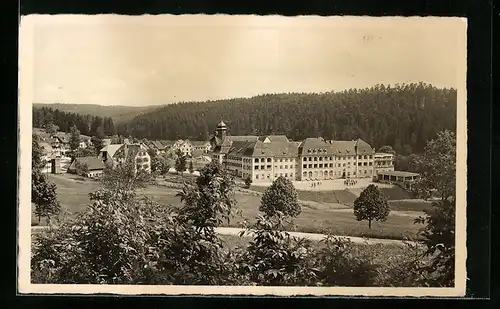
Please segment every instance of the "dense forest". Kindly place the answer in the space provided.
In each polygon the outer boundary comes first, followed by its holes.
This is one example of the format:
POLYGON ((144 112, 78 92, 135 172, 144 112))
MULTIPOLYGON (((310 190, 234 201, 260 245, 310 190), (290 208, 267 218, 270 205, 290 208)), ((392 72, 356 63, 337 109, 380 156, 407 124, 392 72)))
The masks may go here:
POLYGON ((62 112, 80 114, 87 114, 92 116, 107 117, 111 117, 115 124, 133 119, 136 116, 142 113, 156 110, 160 106, 128 106, 118 105, 106 106, 94 104, 80 104, 58 103, 53 103, 49 104, 45 103, 36 103, 32 104, 37 108, 46 107, 56 110, 57 109, 62 112))
POLYGON ((390 86, 379 85, 361 90, 355 89, 317 94, 304 93, 268 94, 254 97, 202 102, 184 102, 165 106, 153 112, 145 113, 117 126, 120 134, 133 137, 171 140, 185 138, 207 140, 221 118, 226 122, 232 135, 246 135, 285 134, 293 140, 300 140, 307 137, 322 137, 329 139, 348 140, 362 138, 376 148, 389 144, 398 152, 409 149, 413 152, 422 152, 427 141, 435 137, 438 132, 445 129, 455 131, 457 94, 455 89, 440 89, 424 83, 413 83, 390 86))
POLYGON ((111 117, 104 117, 94 116, 87 114, 81 114, 64 112, 57 109, 53 109, 48 107, 39 107, 33 106, 33 127, 42 128, 46 127, 49 124, 53 124, 59 127, 59 131, 70 132, 70 126, 75 125, 80 132, 82 134, 90 136, 97 136, 101 137, 115 135, 117 130, 111 117))

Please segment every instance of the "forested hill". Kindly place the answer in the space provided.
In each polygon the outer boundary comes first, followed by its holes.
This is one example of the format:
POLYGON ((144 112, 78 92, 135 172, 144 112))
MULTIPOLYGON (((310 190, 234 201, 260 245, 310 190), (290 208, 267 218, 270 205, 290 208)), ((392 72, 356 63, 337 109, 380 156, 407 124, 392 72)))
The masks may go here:
POLYGON ((90 136, 97 136, 102 137, 115 135, 117 132, 116 127, 111 117, 101 117, 88 114, 70 113, 47 107, 38 107, 34 105, 32 110, 33 114, 32 123, 33 121, 33 127, 38 128, 47 128, 48 126, 55 125, 60 132, 70 132, 70 127, 75 125, 80 132, 82 134, 90 136))
POLYGON ((107 118, 108 117, 112 118, 115 123, 117 123, 130 120, 144 112, 149 112, 157 109, 160 106, 145 106, 141 107, 135 106, 123 106, 119 105, 109 106, 105 106, 94 104, 69 104, 55 103, 51 104, 45 103, 34 103, 34 107, 38 108, 45 107, 63 112, 70 113, 103 117, 107 118))
POLYGON ((457 95, 455 89, 439 89, 427 84, 420 83, 391 86, 378 85, 367 89, 315 94, 302 93, 270 94, 247 98, 201 102, 190 102, 167 105, 154 112, 145 113, 118 126, 119 134, 156 139, 167 139, 171 140, 180 138, 207 139, 221 119, 226 122, 232 135, 242 135, 285 134, 294 141, 309 137, 321 136, 328 139, 349 140, 360 137, 377 148, 383 145, 391 145, 395 150, 410 149, 414 152, 421 152, 428 140, 434 138, 437 132, 444 129, 455 131, 457 95))

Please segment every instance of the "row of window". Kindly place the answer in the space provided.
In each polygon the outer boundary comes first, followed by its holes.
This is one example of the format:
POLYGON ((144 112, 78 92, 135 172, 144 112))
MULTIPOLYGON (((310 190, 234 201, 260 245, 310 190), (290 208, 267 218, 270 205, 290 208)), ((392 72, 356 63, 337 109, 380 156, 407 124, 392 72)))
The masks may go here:
POLYGON ((136 167, 139 171, 139 169, 145 170, 148 170, 149 168, 149 163, 144 163, 146 164, 137 164, 136 167))
MULTIPOLYGON (((349 172, 346 173, 342 171, 333 171, 329 170, 331 171, 317 171, 313 172, 311 171, 307 172, 303 172, 303 178, 315 178, 322 177, 347 176, 351 176, 351 172, 347 171, 349 172)), ((360 170, 359 172, 359 176, 365 175, 371 175, 373 171, 369 170, 360 170)), ((356 176, 356 172, 352 172, 352 176, 356 176)))
MULTIPOLYGON (((322 157, 324 156, 316 157, 303 157, 303 161, 334 161, 335 159, 340 160, 354 160, 356 156, 342 156, 338 157, 328 156, 322 157)), ((272 158, 253 158, 253 162, 256 163, 272 162, 272 158)), ((273 161, 278 162, 295 162, 295 158, 278 158, 273 161)), ((373 159, 373 155, 359 155, 357 159, 373 159)), ((252 159, 243 158, 243 163, 252 163, 252 159)), ((233 160, 240 160, 240 157, 228 156, 228 159, 233 160)))
MULTIPOLYGON (((324 156, 326 157, 319 156, 321 157, 303 157, 303 161, 334 161, 335 159, 340 160, 354 160, 355 158, 355 156, 345 156, 335 157, 329 156, 331 157, 324 156)), ((362 160, 363 159, 373 159, 373 155, 360 155, 359 154, 358 159, 362 160)))
MULTIPOLYGON (((324 164, 303 164, 303 168, 305 169, 310 168, 329 168, 327 167, 333 168, 334 166, 335 165, 332 163, 327 164, 327 163, 324 164)), ((338 166, 339 168, 341 164, 338 164, 338 166)))
MULTIPOLYGON (((335 164, 331 163, 320 163, 318 164, 303 164, 303 168, 305 169, 310 168, 333 168, 335 164)), ((358 166, 372 166, 373 164, 373 162, 358 162, 358 166)), ((346 163, 339 163, 335 166, 340 167, 346 167, 346 163)), ((347 162, 347 167, 349 167, 351 166, 351 162, 347 162)))
MULTIPOLYGON (((278 173, 274 174, 274 176, 275 179, 279 177, 284 177, 289 179, 293 179, 294 175, 293 173, 278 173)), ((259 179, 263 180, 267 179, 271 179, 271 174, 267 173, 269 174, 257 174, 255 175, 255 179, 259 179)))
MULTIPOLYGON (((270 165, 255 165, 254 168, 254 170, 268 170, 272 168, 272 166, 270 165)), ((278 165, 280 166, 275 165, 274 168, 277 169, 288 169, 297 168, 297 165, 278 165)), ((245 168, 248 169, 250 169, 250 167, 245 168)))
MULTIPOLYGON (((293 158, 275 158, 274 162, 295 162, 295 159, 293 158)), ((272 162, 272 158, 255 158, 253 162, 256 163, 262 162, 260 163, 268 162, 272 162)), ((250 163, 252 162, 251 159, 243 159, 243 162, 246 163, 250 163)))
POLYGON ((375 162, 377 166, 391 166, 394 164, 391 162, 375 162))

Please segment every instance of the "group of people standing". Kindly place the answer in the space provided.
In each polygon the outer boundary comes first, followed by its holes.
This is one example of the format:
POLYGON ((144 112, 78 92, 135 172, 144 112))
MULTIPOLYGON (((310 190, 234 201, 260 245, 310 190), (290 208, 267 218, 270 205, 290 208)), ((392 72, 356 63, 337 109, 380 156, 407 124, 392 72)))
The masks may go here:
POLYGON ((357 184, 357 180, 353 179, 347 179, 344 181, 344 185, 348 186, 357 184))
POLYGON ((311 182, 311 187, 314 187, 319 186, 323 183, 319 182, 313 182, 312 184, 311 182))

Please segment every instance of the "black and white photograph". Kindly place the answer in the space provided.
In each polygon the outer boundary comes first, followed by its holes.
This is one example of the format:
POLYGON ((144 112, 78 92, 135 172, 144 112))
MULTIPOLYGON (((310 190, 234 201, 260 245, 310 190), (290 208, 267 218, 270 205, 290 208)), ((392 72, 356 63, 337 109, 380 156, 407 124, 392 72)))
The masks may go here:
POLYGON ((18 284, 20 293, 260 295, 464 296, 466 283, 466 193, 467 189, 466 68, 467 19, 447 17, 266 16, 250 15, 96 15, 30 15, 21 17, 19 48, 19 161, 18 284))

